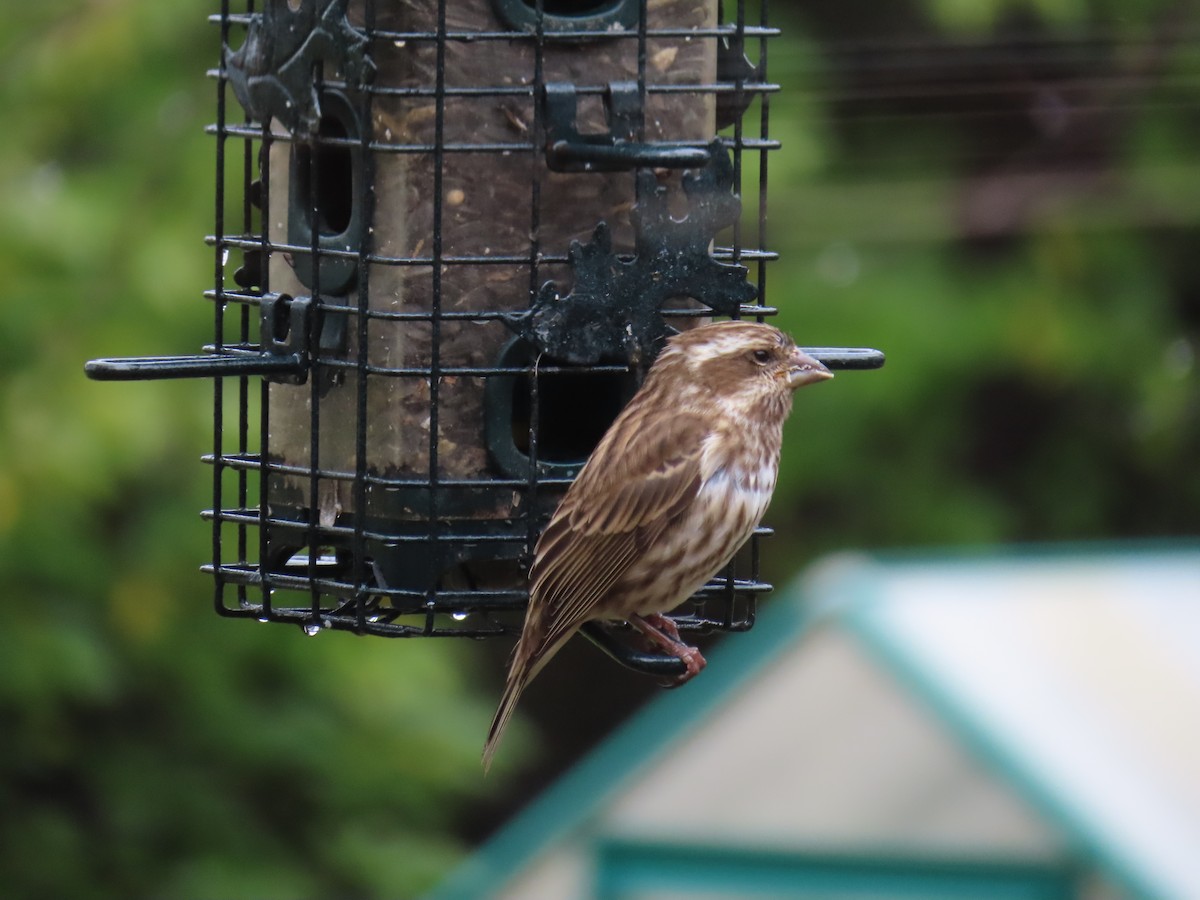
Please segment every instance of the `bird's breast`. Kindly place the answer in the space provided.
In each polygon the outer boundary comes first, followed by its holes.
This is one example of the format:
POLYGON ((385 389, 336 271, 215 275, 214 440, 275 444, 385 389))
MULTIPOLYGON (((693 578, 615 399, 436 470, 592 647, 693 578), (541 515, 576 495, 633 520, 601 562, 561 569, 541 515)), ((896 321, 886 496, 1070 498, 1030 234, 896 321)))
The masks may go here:
POLYGON ((719 515, 727 520, 737 532, 744 532, 747 537, 759 523, 769 504, 776 483, 778 470, 777 463, 753 466, 721 466, 702 482, 697 501, 700 506, 713 508, 715 516, 719 515))
POLYGON ((700 487, 693 500, 631 567, 614 587, 612 595, 616 616, 669 611, 689 597, 725 565, 753 532, 765 512, 776 484, 779 441, 772 442, 763 436, 714 432, 705 439, 700 461, 700 487))

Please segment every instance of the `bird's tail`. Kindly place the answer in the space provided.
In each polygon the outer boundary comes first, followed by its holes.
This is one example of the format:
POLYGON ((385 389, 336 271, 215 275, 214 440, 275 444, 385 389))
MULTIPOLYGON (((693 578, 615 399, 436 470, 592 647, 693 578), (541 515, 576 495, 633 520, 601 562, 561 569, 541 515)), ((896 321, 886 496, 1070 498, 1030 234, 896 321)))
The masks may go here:
POLYGON ((492 721, 482 753, 482 761, 484 772, 488 771, 502 736, 529 678, 514 666, 506 683, 498 708, 492 721))
POLYGON ((487 772, 503 734, 523 691, 549 660, 578 629, 577 624, 558 633, 549 643, 544 642, 536 643, 531 637, 531 633, 523 633, 514 652, 502 697, 490 727, 482 754, 483 769, 487 772))

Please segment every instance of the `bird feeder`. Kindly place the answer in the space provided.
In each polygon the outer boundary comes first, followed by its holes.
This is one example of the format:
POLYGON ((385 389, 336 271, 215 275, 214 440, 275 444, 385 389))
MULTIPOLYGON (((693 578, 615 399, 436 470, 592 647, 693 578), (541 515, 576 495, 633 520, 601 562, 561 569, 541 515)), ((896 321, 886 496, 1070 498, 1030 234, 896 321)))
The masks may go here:
MULTIPOLYGON (((710 316, 765 317, 765 265, 773 258, 764 229, 768 137, 767 23, 724 19, 716 0, 550 2, 523 0, 421 0, 351 3, 346 0, 269 0, 259 9, 215 15, 223 48, 216 79, 216 201, 213 340, 198 356, 92 361, 86 371, 98 379, 211 377, 214 389, 212 557, 216 609, 224 615, 389 636, 496 636, 516 633, 527 598, 525 572, 539 531, 588 454, 634 391, 667 335, 710 316), (745 192, 756 192, 757 224, 741 216, 745 192), (758 156, 758 183, 743 183, 743 160, 758 156)), ((759 579, 757 535, 746 555, 677 613, 681 631, 744 630, 754 622, 754 598, 770 588, 759 579)), ((588 634, 625 664, 659 674, 675 674, 679 661, 635 651, 602 627, 588 634)), ((832 368, 872 368, 883 362, 876 351, 825 348, 812 352, 832 368)))

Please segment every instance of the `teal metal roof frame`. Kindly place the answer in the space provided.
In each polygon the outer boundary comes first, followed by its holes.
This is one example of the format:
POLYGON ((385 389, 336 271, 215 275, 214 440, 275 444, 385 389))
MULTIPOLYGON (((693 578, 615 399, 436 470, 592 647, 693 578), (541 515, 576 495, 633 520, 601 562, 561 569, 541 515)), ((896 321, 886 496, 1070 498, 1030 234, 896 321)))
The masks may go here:
POLYGON ((795 852, 783 850, 645 841, 600 840, 595 848, 596 868, 591 896, 596 900, 621 900, 626 897, 651 895, 658 890, 675 896, 696 896, 820 898, 826 900, 898 897, 926 900, 1070 900, 1078 895, 1080 873, 1071 866, 989 860, 930 858, 912 854, 873 854, 830 852, 795 852))
MULTIPOLYGON (((859 637, 872 654, 937 715, 951 734, 1045 818, 1063 832, 1078 851, 1129 895, 1146 898, 1169 897, 1142 860, 1115 841, 1113 831, 1098 827, 1081 813, 1081 805, 1013 749, 1013 745, 964 701, 964 696, 933 676, 933 670, 898 637, 879 606, 889 579, 918 567, 943 565, 964 572, 1002 562, 1073 560, 1200 567, 1200 544, 1103 544, 1050 548, 1013 548, 979 555, 959 552, 929 556, 910 554, 849 558, 819 564, 764 607, 754 630, 721 643, 711 654, 707 673, 682 691, 666 693, 635 714, 630 721, 524 809, 450 875, 430 896, 431 900, 468 900, 490 896, 554 843, 587 827, 613 794, 655 765, 674 743, 721 706, 725 698, 752 679, 779 654, 787 652, 815 623, 832 617, 859 637)), ((994 896, 1055 897, 1072 868, 1026 871, 1019 866, 1005 869, 1022 892, 994 896)), ((633 863, 644 858, 619 841, 597 834, 597 847, 633 863)), ((919 874, 923 863, 910 860, 911 874, 919 874)), ((797 860, 776 861, 771 865, 799 865, 797 860)), ((876 861, 881 866, 902 865, 894 860, 876 861)), ((606 882, 601 877, 596 887, 602 895, 606 882)))

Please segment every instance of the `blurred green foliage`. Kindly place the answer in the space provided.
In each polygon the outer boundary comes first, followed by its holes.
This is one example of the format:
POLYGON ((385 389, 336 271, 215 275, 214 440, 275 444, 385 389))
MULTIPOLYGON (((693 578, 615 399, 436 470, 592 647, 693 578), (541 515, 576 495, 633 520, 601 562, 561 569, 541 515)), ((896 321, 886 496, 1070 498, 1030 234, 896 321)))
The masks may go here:
POLYGON ((785 148, 771 160, 771 243, 782 257, 770 270, 769 299, 781 309, 781 324, 806 344, 880 347, 889 357, 880 373, 849 373, 800 397, 785 440, 783 478, 769 517, 782 537, 764 558, 778 581, 817 554, 855 544, 870 547, 1195 535, 1200 528, 1200 253, 1200 153, 1200 106, 1196 8, 1183 3, 1119 4, 1065 0, 901 3, 880 7, 854 1, 787 7, 778 23, 804 40, 771 52, 772 75, 784 88, 771 102, 771 121, 785 148))
MULTIPOLYGON (((195 515, 211 502, 209 478, 197 458, 211 444, 212 388, 204 382, 98 385, 83 379, 81 362, 99 356, 194 352, 212 326, 202 293, 214 264, 201 239, 213 219, 213 145, 201 129, 212 118, 217 37, 207 2, 46 2, 9 5, 0 39, 0 96, 8 129, 0 149, 0 581, 7 589, 0 624, 0 893, 7 897, 339 897, 415 895, 458 856, 455 812, 484 792, 476 759, 493 698, 475 685, 479 655, 457 642, 393 643, 251 625, 212 614, 209 582, 195 570, 209 554, 209 529, 195 515)), ((786 465, 771 519, 781 532, 764 557, 777 582, 820 552, 849 547, 1195 534, 1200 497, 1200 388, 1194 359, 1200 342, 1200 226, 1197 13, 1183 3, 1070 0, 928 0, 886 4, 844 0, 776 8, 785 36, 772 43, 772 131, 785 145, 770 158, 770 243, 782 256, 769 270, 768 300, 804 344, 880 346, 890 358, 882 373, 849 373, 800 397, 785 445, 786 465), (1015 89, 971 92, 994 60, 1015 89)))

